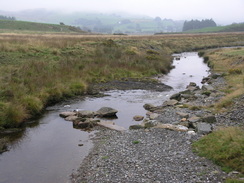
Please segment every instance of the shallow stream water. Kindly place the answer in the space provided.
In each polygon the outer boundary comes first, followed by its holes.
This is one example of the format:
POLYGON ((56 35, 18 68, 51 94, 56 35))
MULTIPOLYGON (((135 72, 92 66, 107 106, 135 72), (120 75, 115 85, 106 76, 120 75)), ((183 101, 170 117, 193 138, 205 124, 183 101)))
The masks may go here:
POLYGON ((128 129, 130 125, 139 123, 132 120, 134 115, 141 115, 145 116, 146 112, 142 106, 146 103, 151 103, 156 105, 160 105, 174 93, 185 89, 189 82, 196 82, 200 87, 202 78, 209 74, 207 65, 203 63, 203 59, 198 57, 196 52, 191 53, 184 53, 176 55, 173 63, 176 67, 168 74, 159 78, 161 82, 173 87, 173 90, 165 92, 157 92, 141 90, 118 91, 120 90, 106 92, 107 96, 100 98, 85 97, 84 99, 79 99, 61 103, 48 108, 44 115, 34 123, 28 126, 24 132, 11 137, 12 143, 8 151, 0 155, 0 183, 34 183, 45 183, 68 182, 70 174, 78 168, 81 162, 89 152, 92 146, 90 138, 94 136, 94 132, 86 132, 73 128, 72 124, 59 117, 60 112, 69 110, 80 109, 96 111, 101 107, 106 106, 117 109, 119 112, 117 113, 118 119, 112 119, 115 123, 128 129), (69 108, 63 107, 69 104, 69 108), (175 59, 180 57, 180 61, 175 59))

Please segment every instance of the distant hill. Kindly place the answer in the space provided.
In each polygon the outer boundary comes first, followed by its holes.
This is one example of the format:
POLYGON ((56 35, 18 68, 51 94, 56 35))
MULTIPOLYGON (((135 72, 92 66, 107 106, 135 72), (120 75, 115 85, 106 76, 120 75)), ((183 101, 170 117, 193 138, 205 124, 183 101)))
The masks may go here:
POLYGON ((188 31, 186 32, 193 33, 209 33, 214 32, 212 33, 217 32, 240 32, 244 31, 244 23, 239 23, 241 24, 233 24, 225 26, 209 27, 204 28, 200 29, 199 29, 188 31))
POLYGON ((83 31, 80 29, 76 27, 72 26, 54 24, 50 24, 31 22, 24 21, 6 20, 0 20, 0 31, 3 30, 7 30, 30 31, 56 32, 72 32, 81 33, 85 33, 85 31, 83 31))
POLYGON ((83 30, 94 32, 111 34, 115 33, 136 34, 153 34, 157 32, 181 32, 183 26, 184 20, 177 21, 169 19, 162 19, 159 17, 152 18, 152 17, 127 14, 119 13, 108 14, 100 13, 76 12, 72 13, 66 13, 55 11, 49 11, 42 9, 38 9, 36 10, 31 10, 16 12, 6 12, 0 11, 0 14, 7 16, 14 16, 17 20, 46 23, 57 24, 61 22, 65 23, 67 25, 71 25, 77 27, 79 27, 83 30))

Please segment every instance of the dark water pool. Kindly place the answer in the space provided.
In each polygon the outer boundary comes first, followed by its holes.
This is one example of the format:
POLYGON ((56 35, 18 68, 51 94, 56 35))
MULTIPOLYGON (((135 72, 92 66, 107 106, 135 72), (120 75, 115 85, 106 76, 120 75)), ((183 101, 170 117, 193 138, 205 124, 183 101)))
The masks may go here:
POLYGON ((146 111, 141 107, 146 103, 161 104, 168 99, 171 94, 184 89, 191 81, 196 82, 199 86, 203 77, 208 75, 209 68, 203 62, 202 58, 198 57, 197 53, 183 53, 175 56, 180 58, 180 60, 174 60, 175 68, 166 76, 158 78, 164 83, 173 87, 173 91, 161 92, 154 92, 142 90, 120 91, 111 91, 107 92, 108 96, 100 98, 91 98, 87 97, 81 100, 77 99, 72 101, 59 104, 48 108, 46 112, 41 119, 36 122, 37 125, 33 125, 29 127, 21 134, 19 138, 15 139, 10 147, 10 151, 3 153, 0 157, 0 183, 15 183, 19 182, 28 183, 57 183, 68 182, 70 174, 79 167, 82 160, 88 153, 92 145, 89 137, 94 136, 94 132, 90 133, 79 130, 73 128, 71 123, 59 117, 59 113, 63 111, 78 109, 82 109, 95 111, 104 106, 112 107, 120 111, 117 113, 118 119, 112 120, 117 124, 126 128, 133 124, 137 124, 132 117, 136 115, 145 115, 146 111), (70 108, 65 108, 64 105, 70 105, 70 108), (83 147, 78 145, 83 143, 83 147))

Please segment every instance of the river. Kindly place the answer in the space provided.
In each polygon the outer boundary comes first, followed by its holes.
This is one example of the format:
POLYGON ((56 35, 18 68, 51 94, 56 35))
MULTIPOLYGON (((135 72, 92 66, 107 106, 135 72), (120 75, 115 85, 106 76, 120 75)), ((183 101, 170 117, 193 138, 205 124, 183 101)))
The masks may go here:
POLYGON ((119 90, 106 92, 107 96, 99 98, 86 97, 70 101, 63 102, 47 108, 45 114, 39 119, 27 126, 24 132, 11 136, 12 141, 8 151, 0 155, 0 183, 57 183, 68 182, 70 174, 78 168, 82 160, 88 155, 89 151, 92 147, 91 137, 95 136, 95 132, 87 132, 72 128, 72 124, 59 117, 59 113, 63 111, 78 109, 82 109, 95 111, 104 106, 112 107, 118 110, 118 119, 112 119, 115 123, 128 129, 130 125, 139 123, 132 120, 134 115, 141 115, 145 116, 146 112, 142 106, 146 103, 151 103, 156 105, 160 105, 174 93, 185 89, 189 82, 194 82, 201 86, 201 80, 209 74, 207 65, 203 63, 203 59, 198 57, 196 52, 189 53, 185 53, 173 55, 174 59, 173 64, 175 68, 165 76, 157 78, 166 85, 172 86, 173 90, 165 92, 155 92, 143 90, 135 90, 121 91, 119 90))

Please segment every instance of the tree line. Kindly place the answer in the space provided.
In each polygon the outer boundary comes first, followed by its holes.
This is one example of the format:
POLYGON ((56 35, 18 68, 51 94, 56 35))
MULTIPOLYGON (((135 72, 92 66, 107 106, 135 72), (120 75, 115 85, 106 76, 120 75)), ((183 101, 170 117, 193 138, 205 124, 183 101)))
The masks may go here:
POLYGON ((183 31, 186 31, 190 30, 199 29, 207 27, 216 27, 217 25, 214 21, 213 19, 206 19, 204 20, 197 20, 185 21, 183 27, 183 31))
POLYGON ((14 17, 6 16, 0 15, 0 20, 16 20, 16 18, 14 17))

